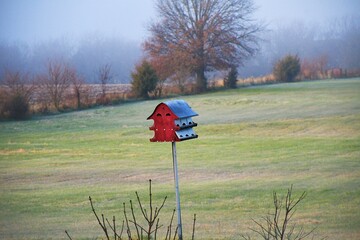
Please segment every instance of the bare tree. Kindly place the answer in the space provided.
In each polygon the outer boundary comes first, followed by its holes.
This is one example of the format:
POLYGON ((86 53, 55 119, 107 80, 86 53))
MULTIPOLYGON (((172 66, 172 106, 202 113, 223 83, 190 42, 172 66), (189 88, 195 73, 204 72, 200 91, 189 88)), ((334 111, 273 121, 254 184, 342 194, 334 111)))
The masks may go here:
POLYGON ((360 72, 360 48, 359 44, 360 38, 360 16, 349 17, 345 18, 340 21, 340 27, 342 42, 340 46, 340 55, 341 63, 342 67, 350 69, 356 69, 360 72))
POLYGON ((84 80, 82 77, 78 76, 77 72, 75 68, 69 68, 69 71, 67 71, 68 77, 70 79, 72 88, 75 96, 76 101, 76 105, 77 109, 81 108, 81 98, 84 92, 84 80))
POLYGON ((100 67, 98 71, 99 83, 100 81, 102 93, 101 98, 104 99, 106 98, 106 91, 107 85, 110 81, 112 79, 111 70, 111 66, 110 64, 106 64, 101 66, 100 67))
POLYGON ((261 31, 262 27, 253 20, 251 16, 255 9, 251 0, 185 0, 181 1, 175 0, 157 0, 157 8, 160 18, 159 22, 151 24, 150 28, 151 36, 144 44, 144 48, 152 59, 161 58, 165 58, 170 61, 169 67, 173 67, 174 73, 179 65, 180 65, 196 76, 197 91, 205 91, 207 87, 205 72, 213 70, 227 69, 234 64, 240 65, 248 57, 254 54, 257 49, 257 33, 261 31))
POLYGON ((5 76, 3 80, 3 84, 7 87, 7 92, 12 95, 20 95, 24 96, 27 100, 28 101, 30 101, 35 88, 34 82, 30 79, 29 74, 23 74, 19 71, 14 71, 5 70, 5 76))
POLYGON ((43 92, 50 101, 54 106, 56 110, 61 111, 61 104, 64 100, 66 92, 71 84, 71 77, 73 77, 72 69, 64 63, 60 61, 49 60, 47 64, 47 73, 39 76, 39 84, 43 92))

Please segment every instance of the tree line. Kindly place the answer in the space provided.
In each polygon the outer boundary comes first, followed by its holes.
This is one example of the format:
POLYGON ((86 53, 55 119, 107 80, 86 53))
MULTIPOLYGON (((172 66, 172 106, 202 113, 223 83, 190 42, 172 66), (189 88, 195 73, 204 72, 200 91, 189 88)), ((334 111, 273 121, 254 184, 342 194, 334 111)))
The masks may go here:
POLYGON ((79 42, 76 47, 65 40, 52 41, 47 44, 42 44, 31 47, 19 44, 0 44, 0 74, 2 85, 0 102, 2 115, 12 115, 9 106, 18 106, 21 99, 29 104, 36 102, 37 111, 44 112, 51 110, 61 111, 69 107, 78 108, 89 106, 95 103, 106 104, 116 99, 135 97, 145 98, 162 96, 168 92, 191 93, 204 92, 210 88, 209 79, 216 77, 223 79, 223 86, 233 88, 237 86, 238 74, 243 77, 273 74, 265 78, 274 81, 293 81, 296 77, 304 79, 314 79, 331 77, 356 76, 360 74, 360 23, 359 18, 353 17, 336 20, 329 24, 328 29, 308 26, 301 23, 294 23, 271 29, 253 18, 255 8, 252 0, 229 0, 225 1, 205 0, 182 1, 170 0, 156 0, 156 6, 159 17, 158 21, 150 23, 149 28, 150 36, 142 44, 142 49, 136 44, 123 42, 117 39, 102 39, 98 37, 88 38, 79 42), (107 92, 110 83, 131 83, 131 91, 128 87, 125 94, 111 98, 107 92), (289 77, 285 65, 292 62, 291 69, 296 71, 294 76, 289 77), (88 85, 95 82, 98 85, 88 85), (71 104, 67 99, 73 99, 71 104))
POLYGON ((304 79, 310 79, 323 78, 326 70, 337 69, 342 69, 347 71, 349 76, 354 75, 359 75, 360 67, 360 46, 356 43, 360 41, 360 16, 347 16, 340 19, 333 19, 321 25, 313 23, 294 22, 277 25, 268 28, 265 32, 261 33, 261 50, 252 58, 247 60, 242 70, 243 77, 258 76, 262 76, 270 73, 275 63, 281 58, 288 54, 299 55, 304 71, 304 79))
MULTIPOLYGON (((97 85, 86 84, 83 75, 82 77, 72 65, 60 60, 48 60, 44 71, 35 75, 25 74, 19 71, 5 71, 0 90, 0 118, 21 119, 26 119, 30 113, 44 113, 65 111, 68 109, 80 109, 99 104, 109 104, 111 99, 115 99, 114 93, 108 85, 112 78, 111 65, 106 64, 99 67, 96 74, 98 81, 97 85)), ((118 96, 127 89, 114 91, 118 96)))
POLYGON ((88 34, 78 41, 74 41, 64 38, 54 39, 42 42, 32 43, 32 44, 21 42, 0 42, 0 77, 5 75, 6 71, 18 72, 17 71, 34 75, 46 71, 46 65, 49 60, 63 61, 70 65, 77 70, 78 74, 82 76, 86 83, 98 83, 97 72, 99 67, 108 64, 113 66, 112 71, 113 77, 111 83, 130 83, 130 73, 137 60, 141 57, 141 52, 140 43, 125 41, 119 38, 103 38, 96 34, 88 34))

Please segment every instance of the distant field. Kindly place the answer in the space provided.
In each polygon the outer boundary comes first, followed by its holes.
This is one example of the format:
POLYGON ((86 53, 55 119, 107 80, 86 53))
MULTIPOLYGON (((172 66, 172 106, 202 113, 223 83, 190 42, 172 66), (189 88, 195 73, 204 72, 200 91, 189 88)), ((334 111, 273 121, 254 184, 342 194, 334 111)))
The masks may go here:
MULTIPOLYGON (((310 229, 316 226, 318 235, 332 240, 345 239, 360 239, 360 78, 259 86, 183 97, 200 116, 193 119, 198 123, 196 129, 199 139, 177 143, 180 180, 180 189, 185 239, 189 239, 191 233, 192 215, 197 214, 196 239, 240 239, 241 233, 251 233, 248 227, 254 227, 252 219, 258 220, 272 210, 272 194, 274 190, 283 195, 293 183, 295 197, 305 191, 309 194, 300 205, 295 217, 298 225, 310 229)), ((93 109, 65 114, 33 118, 33 120, 21 122, 0 122, 0 239, 66 239, 65 228, 69 231, 74 239, 92 239, 103 236, 101 230, 91 212, 87 196, 92 195, 96 208, 110 218, 116 214, 120 224, 122 203, 135 198, 135 190, 147 200, 148 179, 153 179, 153 191, 158 205, 166 194, 169 199, 162 219, 168 220, 175 205, 172 174, 171 143, 149 143, 153 133, 147 129, 153 122, 146 120, 160 100, 154 100, 93 109)))

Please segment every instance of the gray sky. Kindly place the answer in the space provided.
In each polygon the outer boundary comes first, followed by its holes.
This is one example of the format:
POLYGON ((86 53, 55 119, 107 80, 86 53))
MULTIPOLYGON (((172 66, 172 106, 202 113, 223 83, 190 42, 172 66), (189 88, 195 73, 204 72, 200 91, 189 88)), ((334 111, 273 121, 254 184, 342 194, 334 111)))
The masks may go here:
MULTIPOLYGON (((13 41, 22 41, 30 43, 65 37, 66 39, 75 40, 90 34, 98 34, 105 37, 120 37, 125 40, 141 42, 147 37, 147 32, 146 27, 150 20, 156 20, 156 15, 154 7, 154 0, 0 0, 0 40, 13 41)), ((259 8, 255 15, 256 18, 264 19, 271 24, 281 24, 294 21, 312 22, 321 23, 333 18, 340 18, 344 16, 359 14, 360 10, 360 0, 253 0, 259 8)))

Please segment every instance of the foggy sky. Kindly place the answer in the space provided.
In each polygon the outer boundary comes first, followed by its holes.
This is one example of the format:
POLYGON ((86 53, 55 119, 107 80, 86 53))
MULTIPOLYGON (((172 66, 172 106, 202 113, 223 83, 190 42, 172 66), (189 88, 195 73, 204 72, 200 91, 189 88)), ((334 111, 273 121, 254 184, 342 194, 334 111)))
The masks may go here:
MULTIPOLYGON (((154 6, 154 0, 0 0, 0 41, 4 41, 8 42, 17 41, 31 43, 46 41, 50 39, 65 38, 71 40, 76 40, 89 34, 97 34, 103 37, 119 37, 125 40, 141 42, 148 36, 147 27, 151 20, 156 20, 156 14, 154 6)), ((298 21, 316 23, 320 24, 334 18, 341 18, 345 16, 359 14, 360 10, 360 0, 255 0, 254 2, 258 9, 254 16, 257 19, 262 19, 270 24, 280 24, 294 21, 298 21)))
POLYGON ((0 0, 0 39, 11 40, 9 41, 17 40, 34 42, 57 38, 76 39, 88 34, 92 35, 96 33, 104 37, 120 37, 132 41, 142 41, 146 34, 146 26, 155 14, 152 0, 0 0))
POLYGON ((340 19, 349 16, 358 16, 360 12, 360 0, 254 0, 255 4, 259 7, 256 14, 258 18, 264 19, 271 24, 285 24, 293 22, 300 22, 318 24, 325 24, 334 19, 340 19))

